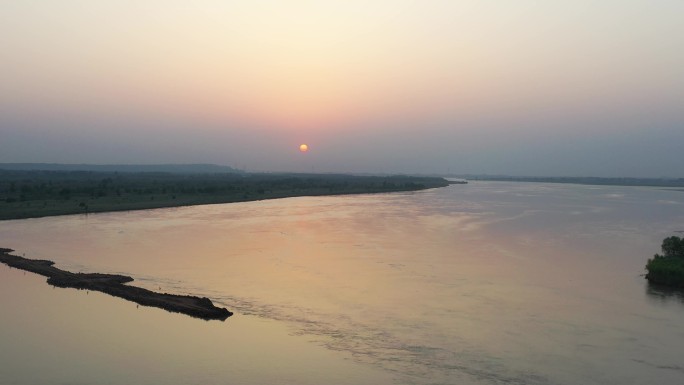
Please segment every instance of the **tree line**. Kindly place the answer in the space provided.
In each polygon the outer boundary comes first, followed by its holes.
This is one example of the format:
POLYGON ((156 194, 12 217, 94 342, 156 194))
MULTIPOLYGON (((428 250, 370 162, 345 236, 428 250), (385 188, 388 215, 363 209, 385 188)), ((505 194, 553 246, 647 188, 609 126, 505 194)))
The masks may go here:
POLYGON ((67 214, 126 210, 256 200, 308 195, 328 195, 408 191, 447 186, 448 182, 442 178, 402 176, 361 176, 337 174, 295 174, 175 173, 150 172, 132 173, 79 171, 38 171, 0 170, 0 219, 12 219, 67 214))

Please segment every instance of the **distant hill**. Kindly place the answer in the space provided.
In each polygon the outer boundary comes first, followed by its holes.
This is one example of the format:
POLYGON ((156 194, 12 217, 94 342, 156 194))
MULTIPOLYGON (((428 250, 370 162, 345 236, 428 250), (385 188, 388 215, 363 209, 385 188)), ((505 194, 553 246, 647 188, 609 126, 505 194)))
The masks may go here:
POLYGON ((80 171, 103 172, 132 172, 154 172, 177 173, 190 173, 194 174, 201 173, 243 173, 243 171, 231 167, 212 164, 160 164, 138 165, 133 164, 123 165, 106 165, 84 164, 68 164, 46 163, 0 163, 0 169, 20 171, 80 171))

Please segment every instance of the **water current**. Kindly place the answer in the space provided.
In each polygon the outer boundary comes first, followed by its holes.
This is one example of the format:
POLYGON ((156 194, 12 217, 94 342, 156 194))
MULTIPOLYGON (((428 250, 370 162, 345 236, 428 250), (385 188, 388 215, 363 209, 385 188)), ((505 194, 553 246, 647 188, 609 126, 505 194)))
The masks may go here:
POLYGON ((0 247, 10 247, 27 257, 54 260, 60 268, 75 271, 122 273, 137 278, 132 284, 168 292, 206 296, 237 314, 224 322, 206 322, 96 294, 49 287, 42 278, 0 266, 0 384, 160 383, 405 384, 684 384, 684 295, 649 286, 643 278, 645 261, 657 251, 663 238, 684 230, 684 192, 655 188, 495 182, 473 182, 429 191, 370 195, 291 198, 267 201, 0 222, 0 247))

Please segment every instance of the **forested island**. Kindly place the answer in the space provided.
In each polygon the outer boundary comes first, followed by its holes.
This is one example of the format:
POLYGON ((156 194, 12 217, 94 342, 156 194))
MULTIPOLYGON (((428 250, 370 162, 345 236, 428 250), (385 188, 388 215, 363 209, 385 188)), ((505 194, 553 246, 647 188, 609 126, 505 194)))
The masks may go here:
POLYGON ((676 236, 672 236, 664 239, 661 246, 662 254, 655 254, 653 258, 648 260, 646 267, 647 272, 646 279, 651 283, 676 287, 684 288, 684 239, 676 236))
POLYGON ((284 174, 225 172, 153 172, 22 170, 2 169, 0 164, 0 220, 41 217, 58 215, 132 210, 249 201, 299 196, 335 195, 409 191, 448 186, 449 182, 438 177, 392 176, 361 176, 337 174, 284 174))

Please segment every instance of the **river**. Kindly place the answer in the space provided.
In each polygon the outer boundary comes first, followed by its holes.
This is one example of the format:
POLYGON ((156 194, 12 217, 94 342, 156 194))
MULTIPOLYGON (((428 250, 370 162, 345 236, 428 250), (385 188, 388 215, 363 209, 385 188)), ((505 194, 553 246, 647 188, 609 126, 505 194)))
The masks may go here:
POLYGON ((102 214, 68 216, 0 222, 0 245, 28 258, 49 259, 65 270, 127 274, 137 279, 132 284, 159 291, 206 296, 237 314, 225 321, 205 321, 142 306, 98 293, 49 287, 42 277, 0 265, 0 384, 448 384, 684 384, 684 295, 650 287, 643 277, 645 261, 658 251, 662 239, 684 229, 684 192, 657 188, 497 182, 474 182, 425 191, 367 195, 289 198, 276 200, 102 214))

